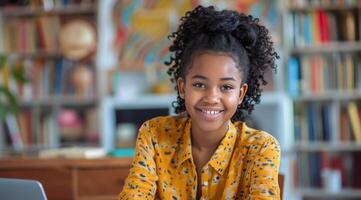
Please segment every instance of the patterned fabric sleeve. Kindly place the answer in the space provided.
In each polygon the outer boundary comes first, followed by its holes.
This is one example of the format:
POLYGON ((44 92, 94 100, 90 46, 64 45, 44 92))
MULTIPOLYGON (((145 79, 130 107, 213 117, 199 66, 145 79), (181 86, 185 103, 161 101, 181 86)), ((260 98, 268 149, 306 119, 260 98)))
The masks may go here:
POLYGON ((152 135, 151 128, 148 122, 145 122, 142 126, 139 131, 135 149, 135 153, 132 167, 128 176, 125 182, 122 192, 120 193, 119 200, 151 199, 155 199, 156 187, 156 182, 158 178, 156 172, 156 166, 154 160, 154 148, 152 142, 152 135))
POLYGON ((259 146, 259 150, 254 160, 254 164, 251 173, 250 196, 246 199, 269 200, 280 200, 280 191, 278 183, 278 175, 280 160, 280 148, 279 144, 276 139, 270 136, 264 143, 259 146))

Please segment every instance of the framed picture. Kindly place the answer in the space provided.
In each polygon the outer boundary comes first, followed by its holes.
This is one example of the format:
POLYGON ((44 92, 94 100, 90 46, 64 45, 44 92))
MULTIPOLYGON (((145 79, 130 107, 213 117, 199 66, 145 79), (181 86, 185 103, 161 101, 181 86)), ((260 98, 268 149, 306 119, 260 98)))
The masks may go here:
MULTIPOLYGON (((163 62, 169 60, 169 46, 171 43, 167 36, 176 30, 180 22, 180 19, 185 13, 198 5, 214 5, 220 9, 231 9, 250 14, 261 19, 265 26, 271 30, 273 40, 278 44, 281 27, 281 22, 277 6, 277 0, 235 0, 231 1, 209 0, 178 0, 174 1, 164 0, 117 0, 113 8, 113 18, 115 34, 114 35, 113 46, 118 56, 118 63, 117 70, 136 72, 144 72, 146 81, 151 84, 163 81, 169 79, 166 73, 167 69, 163 62)), ((267 81, 273 83, 272 75, 267 81)), ((274 88, 271 85, 270 89, 274 88)))

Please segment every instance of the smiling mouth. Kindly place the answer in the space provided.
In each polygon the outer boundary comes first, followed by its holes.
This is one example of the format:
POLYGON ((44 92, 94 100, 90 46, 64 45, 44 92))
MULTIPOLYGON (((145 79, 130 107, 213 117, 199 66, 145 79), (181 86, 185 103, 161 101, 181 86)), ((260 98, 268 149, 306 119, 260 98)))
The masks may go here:
POLYGON ((213 120, 219 117, 224 110, 216 109, 218 110, 214 109, 197 109, 202 115, 206 120, 213 120))
POLYGON ((222 110, 205 110, 201 109, 201 112, 208 115, 216 115, 222 112, 222 110))

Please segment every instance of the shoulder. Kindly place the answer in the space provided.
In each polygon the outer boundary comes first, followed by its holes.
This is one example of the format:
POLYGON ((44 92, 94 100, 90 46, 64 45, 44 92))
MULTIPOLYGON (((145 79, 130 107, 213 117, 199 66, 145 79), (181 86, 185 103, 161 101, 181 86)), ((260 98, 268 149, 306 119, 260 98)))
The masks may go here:
POLYGON ((184 127, 186 123, 188 118, 179 116, 159 116, 148 120, 142 124, 141 129, 142 127, 146 127, 149 129, 159 131, 166 131, 173 130, 175 129, 184 127))
POLYGON ((255 129, 247 126, 246 123, 242 122, 236 122, 235 125, 238 131, 238 144, 244 147, 245 146, 249 148, 261 150, 261 149, 270 148, 276 151, 280 151, 280 145, 276 138, 274 136, 267 132, 260 130, 255 129))
POLYGON ((179 135, 184 132, 184 129, 188 119, 187 117, 177 116, 160 116, 151 119, 144 122, 140 129, 140 132, 150 132, 150 133, 154 139, 165 139, 165 137, 173 138, 174 137, 179 135))
POLYGON ((168 115, 170 116, 161 116, 155 117, 146 121, 143 125, 146 124, 152 126, 156 126, 156 124, 159 128, 159 125, 172 125, 176 126, 186 122, 187 120, 187 118, 186 117, 178 116, 179 115, 174 116, 168 115))

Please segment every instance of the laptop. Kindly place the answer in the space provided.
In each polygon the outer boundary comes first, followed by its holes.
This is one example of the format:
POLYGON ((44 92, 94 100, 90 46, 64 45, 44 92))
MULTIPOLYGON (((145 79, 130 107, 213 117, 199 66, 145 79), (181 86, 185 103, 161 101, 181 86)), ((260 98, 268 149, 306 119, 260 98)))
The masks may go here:
POLYGON ((0 199, 5 200, 25 200, 23 199, 30 200, 47 200, 47 198, 44 190, 42 185, 39 181, 33 180, 2 178, 0 178, 0 199))

